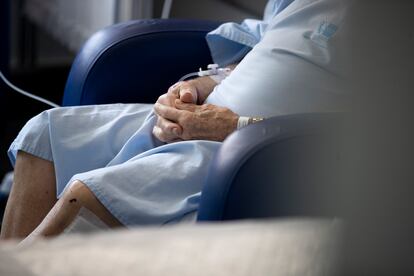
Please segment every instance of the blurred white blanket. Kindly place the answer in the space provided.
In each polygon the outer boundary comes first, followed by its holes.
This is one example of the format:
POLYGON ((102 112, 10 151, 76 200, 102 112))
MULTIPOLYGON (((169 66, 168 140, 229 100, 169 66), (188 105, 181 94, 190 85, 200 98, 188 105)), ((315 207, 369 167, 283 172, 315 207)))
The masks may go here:
POLYGON ((14 244, 0 244, 0 275, 18 276, 23 275, 100 275, 147 275, 216 275, 335 275, 336 255, 340 241, 340 225, 339 221, 315 220, 274 220, 269 221, 251 221, 210 224, 181 225, 158 228, 149 227, 132 230, 110 231, 84 235, 68 235, 53 239, 39 241, 27 247, 18 247, 14 244))

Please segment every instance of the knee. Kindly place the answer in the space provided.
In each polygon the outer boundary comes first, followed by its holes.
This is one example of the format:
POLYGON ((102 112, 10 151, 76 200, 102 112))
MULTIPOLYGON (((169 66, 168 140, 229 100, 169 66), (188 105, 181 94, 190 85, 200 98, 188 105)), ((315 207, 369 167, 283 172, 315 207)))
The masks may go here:
POLYGON ((70 183, 68 188, 70 191, 74 193, 81 192, 85 189, 87 188, 85 184, 85 183, 82 182, 82 181, 76 180, 70 183))
POLYGON ((77 205, 78 204, 84 205, 89 201, 90 201, 93 196, 92 192, 89 189, 86 185, 86 184, 78 180, 76 180, 71 183, 70 184, 67 190, 64 195, 65 199, 66 200, 71 204, 77 205))

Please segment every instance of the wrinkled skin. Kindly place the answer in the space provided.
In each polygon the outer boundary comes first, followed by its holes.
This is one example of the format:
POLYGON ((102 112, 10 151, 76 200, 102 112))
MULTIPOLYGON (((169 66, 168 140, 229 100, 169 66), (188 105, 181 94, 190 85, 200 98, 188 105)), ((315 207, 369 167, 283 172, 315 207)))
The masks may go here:
POLYGON ((177 83, 169 88, 168 92, 159 97, 159 98, 154 106, 154 110, 158 117, 157 123, 154 127, 153 132, 154 136, 160 140, 168 143, 185 140, 203 140, 222 141, 237 128, 238 115, 226 108, 221 107, 209 104, 202 104, 214 88, 216 83, 208 77, 202 77, 193 80, 177 83))
POLYGON ((160 139, 161 141, 168 142, 180 140, 201 140, 222 141, 237 128, 238 115, 233 112, 229 109, 209 104, 197 105, 190 103, 184 103, 179 100, 175 100, 175 108, 159 104, 160 103, 155 104, 154 109, 158 116, 167 120, 161 120, 154 128, 154 135, 160 139), (181 126, 181 129, 173 127, 172 131, 168 131, 170 126, 167 124, 163 124, 167 121, 173 122, 181 126))

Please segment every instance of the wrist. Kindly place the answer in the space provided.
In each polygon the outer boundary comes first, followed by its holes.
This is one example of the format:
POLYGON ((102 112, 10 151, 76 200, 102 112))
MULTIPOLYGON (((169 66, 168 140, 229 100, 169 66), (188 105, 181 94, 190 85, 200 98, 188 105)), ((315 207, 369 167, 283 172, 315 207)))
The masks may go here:
POLYGON ((210 78, 217 84, 219 84, 230 75, 233 69, 229 67, 224 67, 226 68, 220 68, 217 73, 217 74, 207 76, 210 78))

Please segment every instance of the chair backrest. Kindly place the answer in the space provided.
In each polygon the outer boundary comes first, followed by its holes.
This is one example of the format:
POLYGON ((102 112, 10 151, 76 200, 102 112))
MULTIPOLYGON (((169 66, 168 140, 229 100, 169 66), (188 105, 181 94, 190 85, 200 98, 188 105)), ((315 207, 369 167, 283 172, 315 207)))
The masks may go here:
POLYGON ((236 132, 226 139, 213 161, 206 181, 202 191, 198 220, 222 220, 273 217, 288 216, 334 216, 334 210, 330 209, 332 196, 335 192, 332 184, 335 180, 340 152, 338 143, 340 116, 336 114, 324 113, 326 114, 304 114, 275 117, 253 125, 248 126, 236 132))
POLYGON ((183 75, 190 72, 196 71, 201 67, 212 63, 210 53, 205 38, 206 33, 218 26, 220 22, 213 22, 197 20, 155 20, 140 20, 127 22, 114 25, 100 31, 90 38, 83 47, 76 58, 72 66, 66 86, 64 95, 63 106, 76 105, 137 102, 144 103, 152 103, 183 75))

